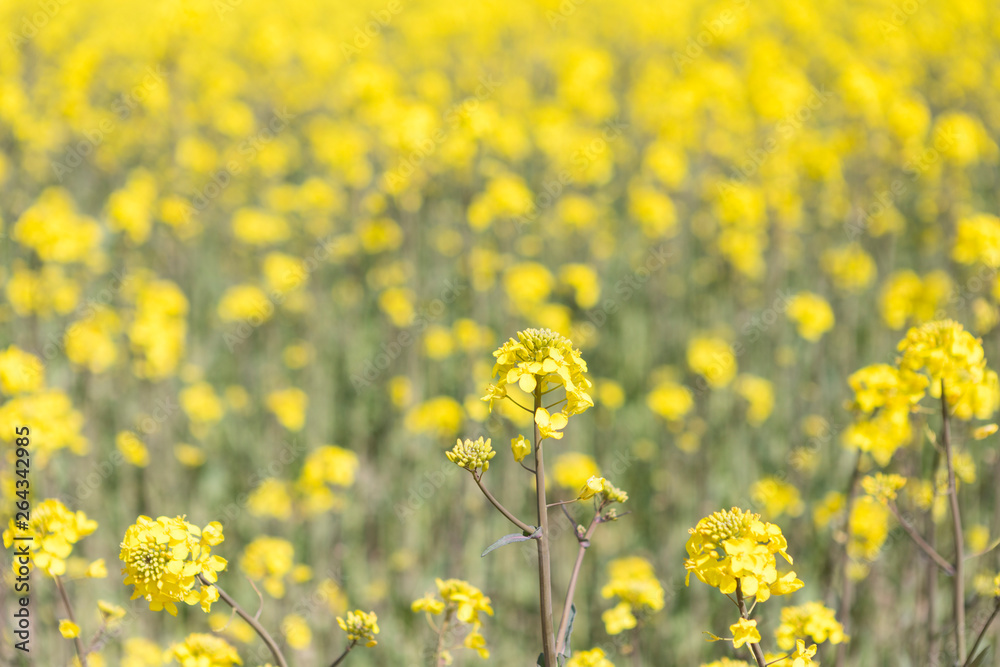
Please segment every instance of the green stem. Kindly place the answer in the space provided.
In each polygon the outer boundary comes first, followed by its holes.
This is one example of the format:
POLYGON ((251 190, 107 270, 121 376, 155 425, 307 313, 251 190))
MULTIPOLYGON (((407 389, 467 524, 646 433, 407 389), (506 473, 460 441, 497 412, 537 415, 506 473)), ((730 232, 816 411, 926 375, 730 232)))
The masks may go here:
POLYGON ((989 627, 1000 612, 1000 597, 998 597, 995 602, 994 609, 979 633, 969 653, 968 657, 962 667, 968 667, 980 644, 989 627))
MULTIPOLYGON (((59 577, 53 575, 57 589, 63 602, 67 612, 68 618, 75 626, 76 624, 75 618, 68 595, 59 577)), ((86 657, 87 653, 78 634, 74 639, 75 647, 81 663, 81 667, 88 667, 88 663, 86 657)))
POLYGON ((519 519, 505 508, 491 493, 481 482, 481 477, 473 473, 473 477, 481 490, 486 497, 505 517, 522 530, 530 534, 534 532, 535 528, 527 524, 519 519))
MULTIPOLYGON (((737 579, 736 589, 737 603, 742 619, 749 619, 749 615, 746 608, 741 588, 741 582, 737 579)), ((761 647, 759 643, 750 643, 749 647, 759 667, 766 667, 766 661, 761 647)))
POLYGON ((557 655, 565 653, 566 646, 565 637, 578 578, 586 550, 589 546, 589 541, 598 523, 600 515, 595 513, 594 517, 580 541, 579 549, 569 583, 563 607, 559 628, 557 634, 557 642, 556 649, 557 655))
MULTIPOLYGON (((197 579, 205 586, 214 586, 218 591, 220 598, 233 609, 235 613, 248 623, 261 638, 267 646, 280 667, 288 667, 288 664, 281 652, 277 644, 256 618, 247 613, 236 601, 217 584, 210 583, 202 574, 197 574, 197 579)), ((338 663, 346 654, 345 650, 345 654, 338 658, 338 663)))
MULTIPOLYGON (((549 534, 545 485, 545 475, 542 440, 537 422, 534 426, 537 511, 540 534, 538 541, 539 577, 539 594, 544 663, 545 667, 557 667, 556 650, 553 623, 553 611, 551 581, 549 534)), ((537 384, 534 391, 534 414, 541 408, 542 392, 541 384, 537 384)))

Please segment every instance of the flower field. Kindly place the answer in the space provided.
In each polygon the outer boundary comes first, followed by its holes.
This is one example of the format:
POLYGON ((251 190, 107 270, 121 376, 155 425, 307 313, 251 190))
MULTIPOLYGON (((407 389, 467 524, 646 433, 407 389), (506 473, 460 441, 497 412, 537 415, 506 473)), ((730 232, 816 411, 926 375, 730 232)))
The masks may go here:
POLYGON ((715 1, 489 0, 459 4, 414 0, 148 0, 6 0, 0 4, 0 570, 0 664, 104 667, 531 665, 579 667, 806 665, 1000 666, 1000 381, 1000 6, 988 0, 715 1))

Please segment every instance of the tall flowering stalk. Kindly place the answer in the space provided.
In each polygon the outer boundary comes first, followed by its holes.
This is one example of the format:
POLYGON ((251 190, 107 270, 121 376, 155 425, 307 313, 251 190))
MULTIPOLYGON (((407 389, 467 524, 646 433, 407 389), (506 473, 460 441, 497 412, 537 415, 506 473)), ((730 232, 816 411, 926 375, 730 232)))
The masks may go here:
POLYGON ((504 537, 488 550, 514 542, 532 539, 537 540, 540 621, 542 636, 542 664, 549 667, 557 666, 557 656, 569 654, 568 637, 574 611, 573 598, 583 556, 597 525, 618 517, 611 505, 627 501, 627 495, 599 476, 591 478, 575 499, 549 504, 546 492, 545 450, 547 440, 561 440, 570 418, 594 406, 589 392, 593 384, 587 376, 587 365, 569 340, 557 333, 544 329, 529 329, 520 332, 493 353, 496 360, 493 371, 496 382, 490 385, 483 400, 489 402, 491 411, 497 401, 509 400, 519 408, 532 414, 533 432, 531 440, 520 434, 511 441, 511 450, 515 460, 535 477, 535 509, 537 526, 531 525, 519 518, 496 499, 483 483, 483 477, 495 455, 490 440, 460 440, 447 455, 452 462, 469 471, 485 496, 521 533, 504 537), (595 516, 586 528, 573 522, 580 547, 564 602, 558 632, 555 627, 551 569, 551 536, 548 512, 553 506, 594 499, 595 516), (514 386, 531 397, 530 408, 507 392, 514 386), (534 449, 534 468, 529 467, 523 462, 534 449), (545 397, 560 390, 547 405, 545 397))

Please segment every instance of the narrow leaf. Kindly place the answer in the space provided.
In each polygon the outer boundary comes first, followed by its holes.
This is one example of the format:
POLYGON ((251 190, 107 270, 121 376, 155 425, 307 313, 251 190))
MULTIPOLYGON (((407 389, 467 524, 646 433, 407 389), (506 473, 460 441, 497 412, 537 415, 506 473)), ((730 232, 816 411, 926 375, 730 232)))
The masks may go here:
POLYGON ((523 533, 516 533, 505 535, 488 547, 481 555, 481 557, 485 557, 490 552, 500 547, 510 544, 534 539, 540 535, 540 527, 532 535, 528 536, 523 535, 523 533))

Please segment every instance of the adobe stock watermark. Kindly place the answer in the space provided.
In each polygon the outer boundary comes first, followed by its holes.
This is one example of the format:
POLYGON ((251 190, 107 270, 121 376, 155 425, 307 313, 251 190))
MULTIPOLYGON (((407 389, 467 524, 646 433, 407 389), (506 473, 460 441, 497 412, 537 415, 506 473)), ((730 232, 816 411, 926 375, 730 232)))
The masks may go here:
POLYGON ((276 456, 268 463, 259 467, 248 477, 246 485, 247 491, 240 493, 234 501, 227 504, 222 509, 222 514, 226 521, 232 521, 239 517, 248 504, 254 490, 262 483, 268 479, 278 477, 279 473, 298 459, 300 454, 304 453, 308 446, 303 442, 292 441, 283 443, 276 456))
POLYGON ((225 165, 210 176, 209 180, 190 198, 191 203, 185 213, 185 222, 196 212, 203 211, 228 188, 234 178, 242 172, 244 168, 254 160, 260 152, 288 127, 289 122, 297 116, 284 108, 273 113, 264 128, 245 138, 237 147, 237 156, 227 161, 225 165))
POLYGON ((587 0, 562 0, 556 10, 546 10, 545 15, 551 29, 553 29, 560 24, 567 21, 587 0))
POLYGON ((674 251, 667 242, 650 249, 641 265, 619 279, 613 287, 615 298, 608 298, 594 308, 585 311, 584 315, 590 322, 584 322, 573 328, 572 340, 586 341, 595 335, 597 330, 603 327, 611 317, 618 313, 623 304, 627 303, 647 284, 654 274, 667 266, 667 260, 673 256, 674 251))
POLYGON ((69 4, 70 0, 40 0, 37 4, 38 9, 29 16, 23 17, 17 33, 12 30, 8 32, 8 42, 13 50, 18 50, 36 37, 61 10, 65 6, 69 4))
POLYGON ((167 72, 158 64, 154 67, 148 66, 141 81, 129 90, 120 94, 112 103, 111 108, 115 115, 115 119, 105 119, 99 122, 97 126, 83 132, 83 139, 72 145, 67 149, 61 160, 52 162, 51 166, 54 174, 60 182, 69 174, 84 162, 85 158, 95 152, 118 127, 120 123, 128 119, 139 105, 147 99, 151 91, 164 82, 167 72))
MULTIPOLYGON (((246 318, 240 321, 224 334, 223 338, 230 352, 235 352, 236 348, 251 337, 253 332, 272 317, 277 307, 283 303, 290 291, 273 290, 267 297, 267 301, 260 304, 258 308, 246 318)), ((283 284, 292 285, 304 284, 308 276, 314 272, 324 263, 328 261, 337 245, 342 241, 337 237, 328 237, 319 241, 308 256, 300 261, 299 265, 282 276, 283 284)))
POLYGON ((932 145, 918 155, 907 160, 903 166, 903 172, 906 178, 900 177, 893 180, 889 187, 877 193, 874 202, 870 205, 859 210, 854 221, 845 223, 843 227, 848 240, 854 241, 866 233, 871 226, 873 219, 885 213, 912 185, 921 175, 925 173, 941 160, 944 152, 954 145, 957 137, 952 133, 939 132, 935 134, 932 145))
POLYGON ((878 26, 884 37, 900 31, 911 18, 920 10, 923 5, 925 0, 904 0, 894 4, 888 18, 879 19, 878 26))
POLYGON ((467 289, 468 285, 459 281, 446 280, 438 296, 420 310, 410 326, 400 331, 393 340, 381 344, 380 349, 373 357, 366 360, 359 370, 351 374, 350 380, 356 392, 366 389, 402 355, 405 350, 411 346, 419 339, 419 335, 432 323, 440 319, 447 310, 447 306, 455 302, 467 289))
POLYGON ((740 329, 739 340, 729 345, 727 351, 715 353, 703 373, 695 374, 693 393, 701 396, 708 391, 713 380, 731 374, 734 366, 739 358, 773 326, 779 321, 781 315, 786 312, 794 295, 779 289, 771 305, 748 319, 740 329))
POLYGON ((419 142, 417 146, 406 155, 400 158, 394 167, 386 172, 380 184, 382 190, 388 192, 400 192, 425 161, 436 152, 445 141, 454 127, 462 120, 467 118, 478 109, 480 104, 490 98, 504 81, 492 79, 492 75, 483 75, 478 80, 479 84, 472 95, 454 104, 446 110, 443 116, 444 125, 439 127, 428 137, 419 142))
POLYGON ((402 2, 398 0, 390 0, 383 9, 369 11, 370 19, 361 26, 355 26, 353 39, 350 44, 341 40, 340 49, 346 61, 351 62, 363 50, 367 48, 372 44, 374 39, 381 35, 382 31, 390 25, 394 17, 402 12, 402 2))
MULTIPOLYGON (((767 159, 776 152, 787 141, 795 136, 813 116, 815 112, 822 108, 833 96, 832 92, 823 88, 812 86, 811 93, 808 99, 797 109, 789 113, 776 123, 774 132, 765 140, 762 147, 753 149, 747 149, 746 154, 747 158, 738 165, 736 173, 731 174, 731 180, 744 182, 758 172, 767 159)), ((727 187, 732 187, 727 183, 722 183, 718 186, 720 191, 727 187)))
POLYGON ((736 0, 731 9, 725 9, 714 18, 703 21, 701 25, 702 29, 695 35, 688 38, 683 52, 674 51, 672 57, 675 64, 681 73, 703 55, 706 49, 716 41, 725 31, 727 27, 731 25, 746 11, 750 4, 750 0, 736 0))
MULTIPOLYGON (((553 179, 542 182, 543 192, 534 196, 529 207, 523 214, 512 219, 516 229, 519 234, 527 224, 537 221, 540 213, 557 203, 565 188, 575 181, 573 174, 569 169, 562 169, 553 179)), ((599 137, 594 138, 576 150, 571 157, 572 166, 582 172, 602 154, 608 150, 611 143, 621 137, 629 125, 616 118, 604 123, 599 137)))

